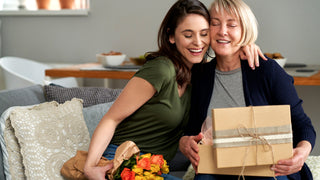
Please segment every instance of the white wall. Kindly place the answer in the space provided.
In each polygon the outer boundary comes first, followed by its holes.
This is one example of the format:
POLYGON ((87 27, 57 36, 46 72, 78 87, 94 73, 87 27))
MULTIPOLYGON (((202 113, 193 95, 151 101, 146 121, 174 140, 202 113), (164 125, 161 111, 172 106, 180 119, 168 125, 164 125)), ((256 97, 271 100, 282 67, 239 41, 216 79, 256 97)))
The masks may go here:
POLYGON ((252 8, 257 17, 260 27, 259 37, 257 42, 261 47, 264 52, 280 52, 288 58, 288 62, 299 62, 311 64, 320 64, 320 46, 318 45, 320 41, 320 37, 319 33, 320 23, 319 19, 320 15, 319 9, 320 7, 320 0, 308 0, 304 1, 298 0, 263 0, 248 0, 248 3, 252 8))
MULTIPOLYGON (((148 0, 127 1, 119 0, 120 1, 91 0, 91 8, 89 16, 85 17, 37 17, 33 16, 11 17, 4 16, 0 17, 3 26, 2 33, 2 56, 19 56, 45 62, 60 62, 73 63, 95 61, 95 54, 101 52, 107 52, 111 50, 121 51, 129 56, 137 56, 143 54, 148 51, 157 49, 156 40, 158 28, 164 15, 175 0, 152 1, 148 0)), ((320 25, 318 18, 320 15, 320 11, 317 11, 320 6, 320 0, 309 0, 305 1, 297 0, 246 0, 255 13, 260 24, 260 34, 257 42, 265 52, 280 52, 288 58, 288 62, 302 62, 310 64, 320 63, 318 60, 320 53, 318 42, 320 42, 320 36, 318 32, 320 25)), ((212 0, 202 0, 208 6, 211 4, 212 0)))
POLYGON ((312 155, 320 155, 320 140, 319 136, 320 132, 320 114, 319 110, 320 94, 319 95, 320 90, 320 86, 296 86, 296 89, 299 96, 303 101, 303 107, 305 111, 305 112, 310 118, 317 133, 317 137, 315 146, 313 150, 312 155))

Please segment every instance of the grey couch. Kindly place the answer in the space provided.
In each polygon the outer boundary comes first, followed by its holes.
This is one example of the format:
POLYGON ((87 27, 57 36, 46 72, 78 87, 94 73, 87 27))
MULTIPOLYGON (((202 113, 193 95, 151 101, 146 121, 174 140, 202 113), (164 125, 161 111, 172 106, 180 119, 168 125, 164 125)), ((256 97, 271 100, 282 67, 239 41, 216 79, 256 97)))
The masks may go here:
MULTIPOLYGON (((6 90, 0 91, 0 116, 7 108, 15 106, 23 106, 39 104, 48 101, 54 100, 60 103, 62 103, 67 100, 70 100, 74 97, 80 98, 84 100, 83 107, 83 115, 91 138, 92 134, 99 121, 102 117, 107 111, 112 104, 112 103, 120 93, 122 89, 95 88, 66 88, 55 86, 45 86, 35 85, 29 87, 13 90, 6 90)), ((174 176, 182 177, 190 164, 186 157, 181 154, 181 152, 178 152, 175 158, 169 163, 170 167, 171 174, 176 175, 174 176)), ((2 150, 0 146, 0 179, 6 179, 4 172, 2 150)))

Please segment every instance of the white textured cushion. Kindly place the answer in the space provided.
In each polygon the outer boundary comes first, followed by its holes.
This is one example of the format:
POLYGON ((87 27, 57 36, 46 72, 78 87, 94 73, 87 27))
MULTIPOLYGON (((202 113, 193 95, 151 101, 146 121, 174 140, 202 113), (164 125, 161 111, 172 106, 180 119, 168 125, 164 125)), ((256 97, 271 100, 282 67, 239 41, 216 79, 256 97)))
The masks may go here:
POLYGON ((15 106, 10 108, 9 108, 2 114, 0 119, 1 131, 0 140, 3 158, 3 162, 4 172, 6 179, 9 180, 13 179, 22 180, 26 179, 24 172, 24 168, 22 162, 22 157, 20 153, 20 146, 19 146, 17 138, 15 136, 13 127, 11 126, 10 115, 11 111, 12 111, 17 108, 29 108, 33 106, 25 106, 17 107, 19 106, 15 106), (11 173, 9 167, 10 166, 15 168, 11 168, 11 173))
POLYGON ((187 171, 183 177, 183 180, 193 180, 195 176, 195 171, 192 165, 190 164, 187 170, 187 171))
POLYGON ((307 160, 306 159, 306 163, 310 169, 312 173, 314 180, 320 180, 320 156, 309 156, 307 160))
MULTIPOLYGON (((76 154, 76 150, 87 150, 89 143, 89 134, 83 118, 82 109, 82 100, 78 99, 73 99, 62 104, 58 104, 57 102, 44 103, 31 108, 17 108, 12 111, 10 115, 10 120, 20 147, 23 165, 25 169, 25 176, 29 179, 64 179, 60 174, 60 170, 64 162, 65 162, 76 154)), ((10 168, 10 173, 12 173, 11 169, 15 168, 9 162, 10 168)))

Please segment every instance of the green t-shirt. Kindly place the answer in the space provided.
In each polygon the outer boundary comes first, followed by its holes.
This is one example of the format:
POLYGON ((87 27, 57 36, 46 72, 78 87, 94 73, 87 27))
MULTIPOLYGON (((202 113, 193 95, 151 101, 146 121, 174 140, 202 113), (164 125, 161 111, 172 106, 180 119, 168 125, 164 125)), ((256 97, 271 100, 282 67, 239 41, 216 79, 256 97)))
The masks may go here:
POLYGON ((176 80, 176 75, 173 63, 168 59, 164 57, 160 57, 153 60, 147 61, 139 71, 133 76, 143 78, 153 85, 156 90, 156 94, 135 112, 119 124, 116 130, 113 138, 111 142, 113 144, 119 145, 125 141, 130 140, 135 142, 142 152, 158 154, 162 154, 166 160, 171 160, 174 156, 178 147, 178 143, 189 118, 188 114, 190 106, 191 88, 189 85, 184 93, 180 98, 178 92, 178 88, 176 80))

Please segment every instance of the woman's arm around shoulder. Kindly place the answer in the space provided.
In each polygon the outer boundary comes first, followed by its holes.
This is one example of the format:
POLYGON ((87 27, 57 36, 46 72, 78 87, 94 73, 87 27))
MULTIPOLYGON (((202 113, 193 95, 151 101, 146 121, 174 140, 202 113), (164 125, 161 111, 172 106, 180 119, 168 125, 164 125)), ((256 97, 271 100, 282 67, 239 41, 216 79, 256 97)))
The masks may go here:
POLYGON ((107 168, 96 167, 104 151, 109 144, 116 129, 117 125, 134 112, 146 102, 154 95, 156 91, 154 87, 147 81, 141 78, 137 77, 133 77, 128 83, 112 106, 109 110, 104 116, 99 123, 94 132, 90 143, 87 160, 85 164, 85 174, 88 179, 103 179, 107 168))
POLYGON ((255 44, 250 44, 245 46, 244 45, 241 49, 240 54, 240 59, 247 59, 248 61, 249 66, 254 70, 257 67, 259 67, 259 55, 263 60, 267 60, 267 59, 262 52, 260 48, 260 47, 255 44))

